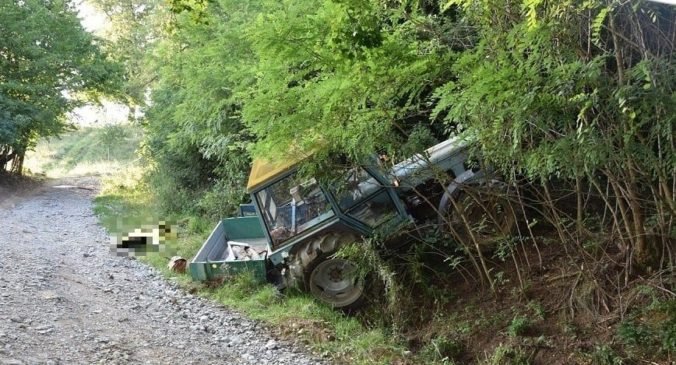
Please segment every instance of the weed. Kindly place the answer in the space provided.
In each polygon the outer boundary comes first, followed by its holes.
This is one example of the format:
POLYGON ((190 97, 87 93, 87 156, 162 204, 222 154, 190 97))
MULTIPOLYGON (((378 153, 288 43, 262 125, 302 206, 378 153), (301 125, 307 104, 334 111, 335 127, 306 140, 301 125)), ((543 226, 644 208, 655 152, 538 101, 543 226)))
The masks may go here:
MULTIPOLYGON (((472 328, 471 324, 467 321, 461 321, 455 326, 455 330, 457 334, 465 335, 469 334, 472 330, 472 328)), ((481 318, 477 318, 474 322, 474 325, 479 326, 481 326, 481 318)))
POLYGON ((652 303, 644 309, 632 314, 632 316, 621 323, 617 330, 617 336, 621 342, 628 346, 630 350, 637 351, 642 353, 654 351, 664 353, 672 353, 676 351, 676 300, 659 301, 658 299, 654 299, 652 303))
POLYGON ((532 311, 536 318, 541 321, 545 319, 545 310, 543 306, 539 302, 535 301, 529 301, 527 305, 527 308, 532 311))
POLYGON ((493 352, 491 355, 487 355, 483 361, 479 361, 481 365, 530 365, 530 357, 522 348, 500 344, 493 352))
POLYGON ((426 362, 439 362, 443 364, 451 364, 454 358, 460 356, 464 349, 464 347, 461 342, 441 336, 431 340, 422 350, 421 353, 426 362))
POLYGON ((595 255, 599 254, 602 250, 602 246, 600 242, 596 240, 590 240, 592 239, 588 240, 585 240, 582 245, 583 249, 589 253, 593 255, 595 255))
MULTIPOLYGON (((228 279, 227 283, 217 290, 221 292, 226 291, 228 295, 238 299, 244 299, 251 298, 256 293, 257 295, 262 286, 252 273, 247 271, 229 278, 228 279)), ((267 295, 262 294, 252 301, 262 305, 269 302, 267 300, 267 295), (258 303, 258 299, 263 299, 263 303, 258 303)))
POLYGON ((393 332, 397 334, 407 326, 411 320, 411 316, 406 313, 406 305, 411 303, 411 298, 405 295, 403 291, 404 287, 396 271, 390 263, 379 255, 376 245, 378 244, 376 239, 372 238, 360 244, 351 244, 345 245, 338 251, 337 256, 349 259, 356 264, 359 270, 358 275, 363 276, 370 275, 379 282, 384 292, 384 297, 380 292, 375 295, 377 297, 382 297, 384 301, 384 308, 381 308, 379 316, 390 323, 393 328, 393 332))
POLYGON ((515 337, 524 335, 531 325, 531 323, 529 319, 523 316, 516 315, 512 320, 509 325, 507 329, 508 335, 511 337, 515 337))
POLYGON ((653 336, 652 331, 647 327, 643 325, 635 323, 634 321, 623 321, 620 325, 617 331, 618 336, 623 343, 634 346, 647 345, 651 343, 653 336))
POLYGON ((505 273, 502 271, 498 271, 500 272, 496 272, 494 276, 494 281, 496 286, 503 286, 509 283, 510 281, 509 279, 505 277, 505 273))
POLYGON ((606 345, 602 345, 600 346, 596 346, 593 353, 591 355, 591 365, 623 365, 624 361, 610 346, 606 345))
POLYGON ((570 336, 577 337, 579 330, 574 322, 566 321, 562 324, 563 333, 570 336))
POLYGON ((669 324, 664 326, 660 332, 661 343, 661 347, 663 351, 671 353, 676 353, 676 321, 672 320, 669 324))
POLYGON ((660 340, 661 351, 673 354, 676 353, 676 299, 670 299, 660 305, 658 309, 666 316, 666 320, 662 322, 661 327, 658 332, 658 336, 660 340))
POLYGON ((190 216, 185 220, 186 224, 186 228, 187 232, 193 234, 197 234, 210 231, 212 227, 211 226, 213 223, 205 219, 198 217, 190 216))
POLYGON ((639 295, 650 298, 650 304, 644 309, 649 310, 659 308, 662 303, 660 299, 658 294, 654 288, 647 285, 639 285, 636 289, 639 295))

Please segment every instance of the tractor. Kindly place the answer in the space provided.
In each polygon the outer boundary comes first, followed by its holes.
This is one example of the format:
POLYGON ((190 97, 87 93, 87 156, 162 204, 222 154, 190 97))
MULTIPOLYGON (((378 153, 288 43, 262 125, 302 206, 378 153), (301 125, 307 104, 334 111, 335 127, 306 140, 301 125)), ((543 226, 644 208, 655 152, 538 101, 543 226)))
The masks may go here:
MULTIPOLYGON (((385 168, 378 158, 348 170, 330 185, 298 173, 299 161, 272 162, 263 160, 254 160, 247 187, 252 203, 240 206, 240 216, 221 220, 188 266, 193 279, 202 281, 227 278, 247 270, 258 280, 271 282, 281 287, 297 286, 310 293, 317 299, 337 309, 350 310, 362 304, 366 278, 360 278, 353 262, 335 254, 343 245, 359 242, 376 234, 386 243, 383 247, 400 246, 413 240, 405 227, 425 221, 438 221, 443 226, 457 226, 456 237, 470 234, 466 220, 481 220, 488 206, 496 228, 489 232, 483 232, 485 236, 508 231, 514 226, 513 215, 506 211, 508 205, 495 194, 470 194, 467 187, 479 187, 478 191, 503 186, 488 173, 469 164, 467 143, 455 138, 444 141, 389 168, 385 168), (486 200, 477 205, 470 202, 478 196, 486 200), (465 219, 457 218, 459 211, 465 219)), ((482 232, 472 235, 474 243, 481 240, 482 232)))

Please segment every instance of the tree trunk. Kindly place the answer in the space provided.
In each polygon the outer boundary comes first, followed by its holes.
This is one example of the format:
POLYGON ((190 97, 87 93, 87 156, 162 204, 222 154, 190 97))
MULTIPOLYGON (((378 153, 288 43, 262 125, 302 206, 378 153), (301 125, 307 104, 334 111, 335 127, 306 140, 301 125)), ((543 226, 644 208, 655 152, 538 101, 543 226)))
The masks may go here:
POLYGON ((21 175, 23 170, 23 166, 25 155, 25 150, 24 150, 16 152, 12 161, 12 163, 11 172, 17 175, 21 175))

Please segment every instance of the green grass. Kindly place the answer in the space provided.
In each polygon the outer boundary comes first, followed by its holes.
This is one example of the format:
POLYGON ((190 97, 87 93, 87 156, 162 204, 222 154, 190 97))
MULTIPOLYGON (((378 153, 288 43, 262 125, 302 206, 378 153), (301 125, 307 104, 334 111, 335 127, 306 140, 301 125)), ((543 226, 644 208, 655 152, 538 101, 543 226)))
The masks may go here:
POLYGON ((515 316, 512 320, 508 326, 507 330, 509 337, 515 337, 524 335, 527 331, 531 325, 531 323, 529 319, 523 316, 515 316))
POLYGON ((34 150, 27 153, 24 168, 28 174, 38 175, 45 174, 51 177, 116 174, 132 165, 135 165, 139 158, 136 153, 142 137, 142 129, 137 126, 126 124, 113 126, 97 127, 84 127, 72 132, 67 133, 59 137, 54 137, 40 141, 34 150))
POLYGON ((275 325, 287 336, 296 337, 309 344, 316 353, 329 356, 341 362, 353 364, 389 364, 404 357, 405 348, 394 341, 382 328, 366 328, 355 318, 347 316, 326 306, 319 304, 307 295, 295 292, 282 294, 270 285, 256 285, 254 279, 244 275, 237 278, 214 290, 204 290, 200 292, 227 306, 238 309, 253 318, 275 325))
POLYGON ((495 348, 492 354, 486 356, 484 360, 479 363, 482 365, 530 365, 531 363, 530 355, 524 351, 524 350, 517 346, 505 345, 501 344, 495 348))

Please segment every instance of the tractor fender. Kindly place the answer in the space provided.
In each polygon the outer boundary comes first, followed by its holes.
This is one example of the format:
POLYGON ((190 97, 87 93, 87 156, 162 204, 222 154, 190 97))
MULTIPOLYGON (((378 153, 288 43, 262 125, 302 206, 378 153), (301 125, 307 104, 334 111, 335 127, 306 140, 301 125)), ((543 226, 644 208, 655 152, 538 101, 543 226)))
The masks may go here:
POLYGON ((444 195, 442 197, 439 204, 438 209, 440 216, 440 220, 442 220, 452 206, 451 199, 455 199, 460 193, 462 185, 474 182, 486 176, 483 170, 475 172, 471 170, 467 170, 456 177, 445 189, 444 195))

